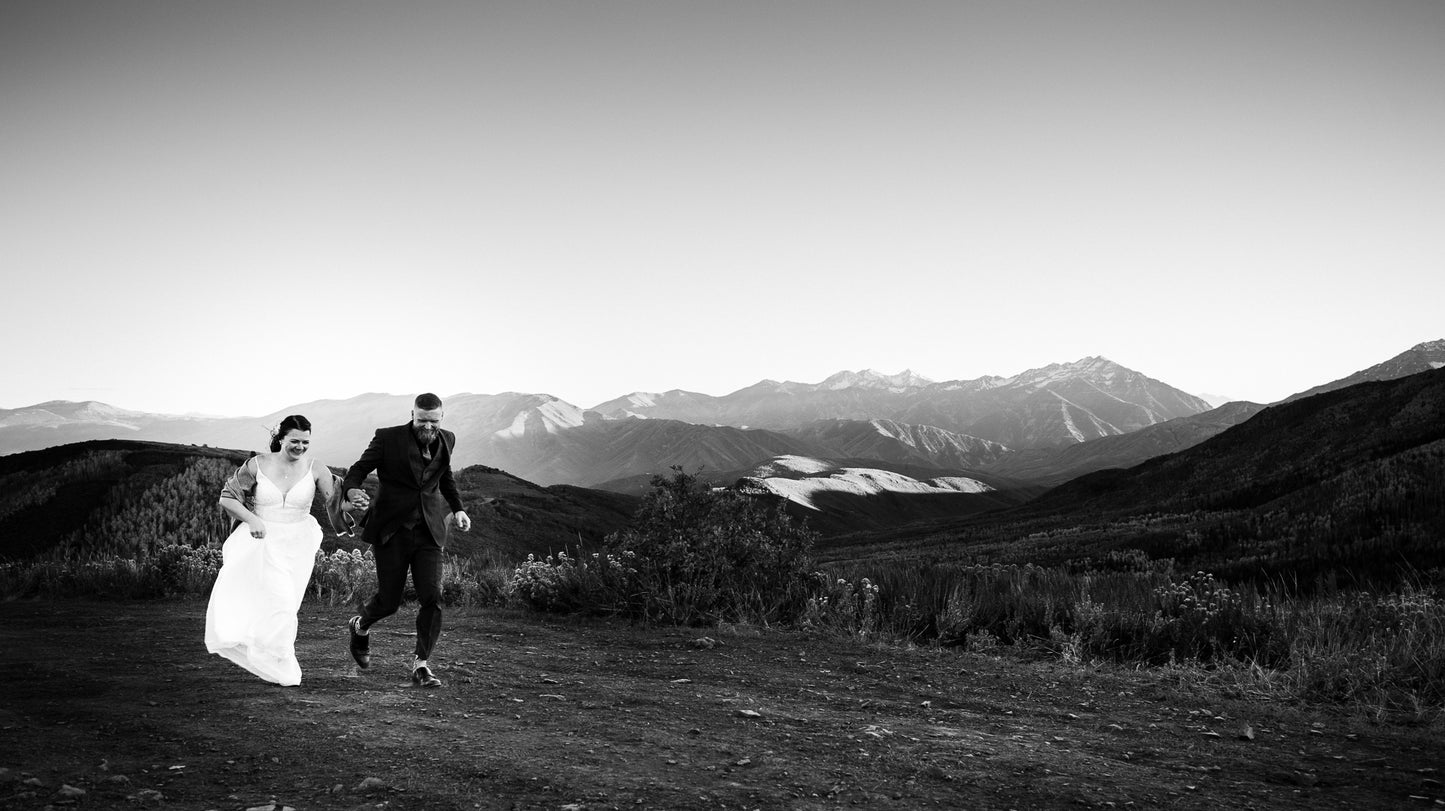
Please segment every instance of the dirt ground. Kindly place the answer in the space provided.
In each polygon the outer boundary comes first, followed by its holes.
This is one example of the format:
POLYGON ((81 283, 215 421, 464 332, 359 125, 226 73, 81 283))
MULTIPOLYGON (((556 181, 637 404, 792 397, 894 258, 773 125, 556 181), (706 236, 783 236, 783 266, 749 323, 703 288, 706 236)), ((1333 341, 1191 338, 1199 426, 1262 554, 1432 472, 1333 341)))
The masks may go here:
POLYGON ((405 666, 412 644, 410 607, 374 628, 372 668, 357 671, 345 650, 345 608, 303 606, 298 655, 305 673, 301 687, 273 687, 203 649, 204 603, 0 602, 0 808, 389 809, 1038 808, 1421 808, 1445 806, 1445 744, 1436 728, 1379 726, 1347 713, 1233 697, 1162 674, 1019 661, 953 651, 907 650, 792 633, 639 628, 619 622, 543 618, 509 610, 452 611, 433 665, 446 686, 433 690, 410 687, 405 666))

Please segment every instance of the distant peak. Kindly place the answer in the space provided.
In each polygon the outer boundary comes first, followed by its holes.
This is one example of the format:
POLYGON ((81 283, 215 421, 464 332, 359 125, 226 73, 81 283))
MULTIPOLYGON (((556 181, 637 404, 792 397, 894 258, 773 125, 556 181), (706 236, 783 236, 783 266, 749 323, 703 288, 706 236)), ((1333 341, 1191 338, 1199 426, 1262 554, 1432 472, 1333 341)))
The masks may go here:
POLYGON ((1082 377, 1094 379, 1101 378, 1110 379, 1118 376, 1131 374, 1132 371, 1102 356, 1090 356, 1068 363, 1054 363, 1040 368, 1030 369, 1004 381, 1008 383, 1041 386, 1069 379, 1082 377))
POLYGON ((916 374, 909 368, 897 374, 891 375, 882 374, 872 369, 864 369, 859 371, 841 371, 832 375, 819 384, 819 388, 835 390, 849 388, 888 388, 893 389, 912 388, 930 385, 933 381, 916 374))

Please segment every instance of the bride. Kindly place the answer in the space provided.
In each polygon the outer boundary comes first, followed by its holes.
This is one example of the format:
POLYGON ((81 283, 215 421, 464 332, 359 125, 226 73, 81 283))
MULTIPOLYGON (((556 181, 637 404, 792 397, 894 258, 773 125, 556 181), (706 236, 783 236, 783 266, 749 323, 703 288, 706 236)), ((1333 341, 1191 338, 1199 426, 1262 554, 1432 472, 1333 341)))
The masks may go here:
POLYGON ((300 684, 301 671, 294 649, 297 632, 297 615, 323 534, 309 510, 318 489, 330 503, 333 495, 333 477, 328 467, 308 456, 311 424, 303 415, 290 415, 283 420, 272 437, 270 452, 249 458, 226 485, 219 505, 239 522, 223 544, 223 565, 215 582, 207 610, 205 637, 207 651, 223 656, 266 681, 287 686, 300 684), (250 510, 240 498, 254 484, 254 508, 250 510))

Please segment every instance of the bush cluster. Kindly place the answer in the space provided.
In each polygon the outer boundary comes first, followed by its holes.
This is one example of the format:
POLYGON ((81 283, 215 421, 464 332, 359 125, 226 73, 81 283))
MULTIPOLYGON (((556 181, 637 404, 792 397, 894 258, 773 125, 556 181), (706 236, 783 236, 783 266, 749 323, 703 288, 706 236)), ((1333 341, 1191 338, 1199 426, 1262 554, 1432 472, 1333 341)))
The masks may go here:
POLYGON ((606 615, 623 613, 631 601, 631 590, 638 579, 638 571, 632 564, 635 554, 594 553, 589 556, 571 557, 563 551, 540 559, 531 553, 514 571, 508 587, 510 596, 530 609, 546 612, 606 615))
POLYGON ((346 550, 338 548, 329 554, 318 549, 308 590, 312 599, 330 605, 354 604, 369 596, 376 583, 375 559, 370 546, 359 549, 346 550))
POLYGON ((514 573, 510 592, 523 603, 539 610, 620 614, 658 622, 681 624, 752 623, 769 624, 794 622, 804 611, 812 592, 812 533, 793 522, 780 506, 769 506, 732 489, 714 489, 696 476, 675 468, 672 477, 656 477, 629 527, 605 538, 606 553, 576 559, 561 553, 539 560, 532 556, 514 573))
POLYGON ((176 597, 194 594, 208 594, 223 563, 221 550, 217 547, 205 546, 194 547, 181 544, 167 544, 156 548, 144 558, 144 564, 136 567, 142 576, 142 596, 176 597))
MULTIPOLYGON (((211 545, 164 544, 132 557, 113 554, 95 554, 79 560, 56 557, 0 564, 0 593, 9 598, 34 598, 91 597, 129 599, 184 597, 208 597, 223 562, 220 546, 211 545)), ((369 597, 376 587, 375 561, 370 548, 317 553, 307 591, 309 599, 329 605, 355 604, 369 597)), ((448 558, 443 564, 443 602, 458 606, 502 605, 506 598, 508 577, 506 569, 476 564, 469 560, 448 558)), ((415 589, 408 583, 403 598, 415 601, 415 589)))
POLYGON ((817 571, 814 575, 813 594, 807 600, 799 625, 805 629, 820 630, 868 637, 878 633, 880 616, 878 605, 880 587, 864 577, 856 585, 843 578, 836 579, 817 571))
POLYGON ((114 554, 99 554, 76 560, 53 558, 0 564, 0 592, 11 598, 46 597, 93 597, 119 599, 147 599, 209 594, 222 561, 220 550, 214 547, 167 544, 155 548, 145 555, 127 557, 114 554))
POLYGON ((1408 586, 1399 593, 1387 595, 1357 594, 1315 599, 1306 604, 1291 606, 1285 617, 1292 628, 1291 665, 1287 675, 1299 694, 1324 700, 1366 704, 1384 712, 1401 712, 1418 716, 1445 707, 1445 598, 1418 587, 1408 586))

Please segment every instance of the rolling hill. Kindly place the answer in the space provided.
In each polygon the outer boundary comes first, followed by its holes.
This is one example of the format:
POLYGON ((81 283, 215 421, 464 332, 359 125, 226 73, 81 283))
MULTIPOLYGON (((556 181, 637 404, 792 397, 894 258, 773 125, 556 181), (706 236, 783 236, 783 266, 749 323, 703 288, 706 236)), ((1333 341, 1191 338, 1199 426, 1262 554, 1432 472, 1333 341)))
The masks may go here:
POLYGON ((1421 343, 1387 360, 1339 379, 1290 396, 1286 401, 1299 399, 1365 382, 1391 380, 1421 372, 1445 367, 1445 339, 1421 343))
POLYGON ((1275 579, 1310 587, 1335 582, 1397 582, 1403 577, 1441 578, 1445 560, 1445 368, 1387 381, 1365 383, 1269 407, 1248 420, 1186 450, 1152 459, 1131 468, 1100 471, 1074 479, 1021 506, 995 513, 896 532, 860 533, 835 543, 826 553, 831 559, 897 558, 1060 563, 1130 548, 1237 579, 1275 579))
MULTIPOLYGON (((165 544, 215 543, 223 539, 229 527, 215 503, 222 481, 248 454, 243 451, 127 440, 97 440, 0 457, 0 562, 56 553, 77 561, 98 553, 133 557, 165 544)), ((527 555, 597 545, 605 535, 626 525, 637 504, 636 497, 569 486, 542 487, 493 468, 473 466, 455 472, 458 486, 474 525, 468 533, 453 531, 449 550, 511 562, 527 555)), ((312 511, 327 533, 322 549, 359 547, 359 538, 333 538, 319 501, 312 511)))
POLYGON ((1056 448, 1027 450, 1008 453, 977 465, 980 470, 1045 486, 1054 486, 1088 473, 1106 469, 1131 467, 1155 457, 1189 448, 1251 418, 1265 407, 1257 404, 1240 401, 1226 404, 1209 411, 1152 425, 1130 433, 1104 437, 1089 441, 1056 448))

